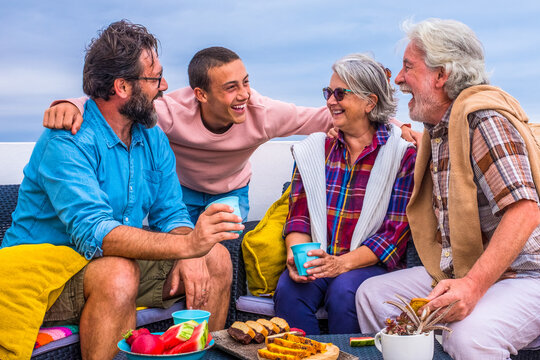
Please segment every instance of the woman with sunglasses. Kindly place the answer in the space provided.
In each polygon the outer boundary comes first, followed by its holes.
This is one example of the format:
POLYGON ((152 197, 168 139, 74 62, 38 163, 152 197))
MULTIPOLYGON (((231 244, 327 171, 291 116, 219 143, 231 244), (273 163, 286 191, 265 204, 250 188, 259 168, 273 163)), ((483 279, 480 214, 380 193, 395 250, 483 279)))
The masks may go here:
POLYGON ((285 318, 291 326, 301 328, 309 334, 319 334, 319 327, 315 314, 321 306, 328 312, 329 333, 359 333, 355 304, 355 291, 365 279, 404 267, 403 257, 410 234, 405 210, 413 188, 413 174, 416 152, 414 146, 402 139, 400 129, 388 122, 395 113, 397 104, 390 81, 391 72, 367 55, 353 54, 340 59, 334 64, 329 86, 322 90, 338 134, 333 138, 321 133, 313 134, 292 148, 295 163, 289 200, 289 213, 284 228, 287 251, 286 269, 279 279, 274 299, 276 315, 285 318), (300 276, 294 263, 291 246, 306 242, 321 242, 321 250, 311 250, 308 254, 319 258, 306 263, 308 276, 300 276))

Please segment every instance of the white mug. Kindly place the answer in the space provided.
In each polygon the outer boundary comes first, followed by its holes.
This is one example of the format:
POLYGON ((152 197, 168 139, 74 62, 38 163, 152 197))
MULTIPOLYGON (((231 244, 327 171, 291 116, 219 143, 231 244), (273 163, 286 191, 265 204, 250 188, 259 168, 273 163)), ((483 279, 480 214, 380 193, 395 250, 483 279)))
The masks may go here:
POLYGON ((382 352, 384 360, 432 360, 434 353, 434 336, 433 331, 427 333, 416 335, 407 335, 403 336, 399 335, 387 335, 385 328, 375 335, 375 345, 378 350, 382 352))

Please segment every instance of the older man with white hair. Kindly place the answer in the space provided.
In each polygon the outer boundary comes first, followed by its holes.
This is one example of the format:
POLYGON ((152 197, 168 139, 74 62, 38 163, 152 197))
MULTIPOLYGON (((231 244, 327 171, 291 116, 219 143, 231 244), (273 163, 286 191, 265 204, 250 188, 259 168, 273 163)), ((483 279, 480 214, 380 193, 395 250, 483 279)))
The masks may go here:
POLYGON ((382 328, 387 317, 398 315, 393 307, 383 302, 399 294, 407 298, 426 296, 430 302, 425 306, 433 310, 457 302, 445 318, 453 332, 443 336, 443 348, 455 359, 506 359, 535 340, 540 334, 540 213, 539 202, 540 174, 540 150, 527 124, 527 117, 517 101, 499 88, 488 85, 482 45, 470 28, 458 21, 429 19, 417 24, 406 23, 405 28, 409 41, 403 57, 403 68, 395 79, 402 91, 412 95, 409 105, 410 119, 424 123, 425 128, 415 167, 415 185, 407 213, 414 241, 423 265, 369 279, 360 286, 355 297, 360 328, 364 332, 376 332, 382 328))

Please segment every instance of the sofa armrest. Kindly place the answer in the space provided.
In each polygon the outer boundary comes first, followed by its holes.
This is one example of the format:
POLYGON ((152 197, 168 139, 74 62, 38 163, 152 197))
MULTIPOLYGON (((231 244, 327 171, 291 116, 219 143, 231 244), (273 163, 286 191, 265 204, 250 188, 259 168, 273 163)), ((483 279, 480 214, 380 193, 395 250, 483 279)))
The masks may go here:
POLYGON ((221 242, 228 250, 230 254, 233 268, 232 271, 232 277, 231 294, 228 314, 226 322, 226 327, 229 327, 236 319, 236 301, 239 297, 248 293, 246 275, 241 246, 244 234, 254 229, 258 223, 258 221, 251 221, 244 223, 245 229, 239 238, 233 240, 229 240, 221 242))

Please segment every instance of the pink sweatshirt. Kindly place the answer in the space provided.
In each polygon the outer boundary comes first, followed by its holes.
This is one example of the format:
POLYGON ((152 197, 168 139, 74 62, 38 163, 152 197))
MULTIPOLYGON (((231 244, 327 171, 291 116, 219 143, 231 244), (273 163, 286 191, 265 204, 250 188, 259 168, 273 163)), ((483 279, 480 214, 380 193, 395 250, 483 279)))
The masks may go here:
MULTIPOLYGON (((273 138, 294 135, 306 135, 319 131, 326 132, 332 127, 332 119, 326 106, 318 108, 302 107, 268 98, 251 89, 251 97, 246 108, 246 121, 241 124, 235 124, 223 134, 216 134, 209 131, 202 123, 199 105, 190 86, 168 93, 154 102, 158 115, 158 124, 166 134, 176 157, 177 173, 181 184, 194 190, 214 194, 224 193, 247 185, 251 177, 251 166, 248 159, 259 146, 273 138)), ((70 99, 83 113, 83 105, 87 98, 70 99)))

